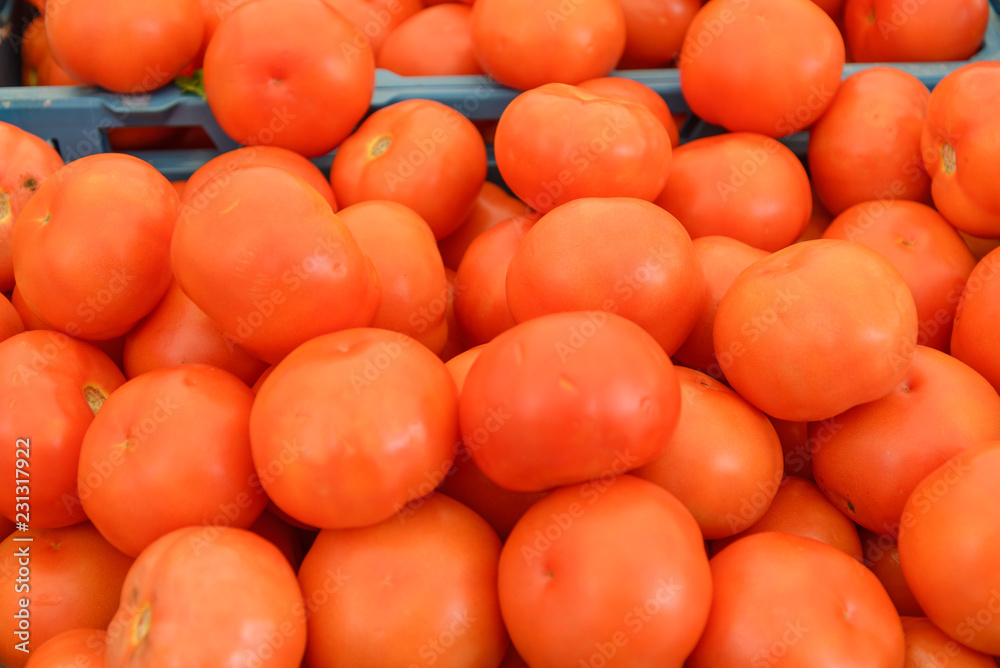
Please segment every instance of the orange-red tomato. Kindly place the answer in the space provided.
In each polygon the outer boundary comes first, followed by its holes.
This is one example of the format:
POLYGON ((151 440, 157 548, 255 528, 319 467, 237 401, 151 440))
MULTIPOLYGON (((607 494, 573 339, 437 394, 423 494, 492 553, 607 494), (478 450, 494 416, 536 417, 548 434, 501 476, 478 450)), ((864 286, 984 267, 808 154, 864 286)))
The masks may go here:
POLYGON ((980 373, 1000 392, 1000 359, 996 354, 1000 341, 1000 267, 1000 248, 992 251, 979 261, 970 276, 957 306, 951 341, 951 354, 980 373))
POLYGON ((512 217, 529 213, 528 207, 501 187, 487 180, 482 186, 470 213, 456 230, 437 243, 446 267, 457 271, 462 258, 473 240, 488 229, 512 217))
POLYGON ((978 262, 990 252, 1000 246, 1000 239, 986 239, 972 235, 962 231, 958 231, 978 262))
POLYGON ((379 54, 389 36, 402 24, 415 15, 423 8, 420 0, 322 0, 335 9, 351 22, 354 28, 350 44, 358 49, 366 42, 370 44, 375 56, 379 54))
POLYGON ((622 77, 601 77, 581 82, 577 87, 604 95, 624 97, 640 103, 647 107, 661 122, 667 130, 672 148, 677 148, 680 143, 679 130, 666 102, 661 96, 648 86, 638 81, 622 77))
POLYGON ((483 73, 473 51, 472 34, 472 8, 455 2, 422 9, 390 32, 377 52, 376 65, 404 76, 474 75, 483 73))
POLYGON ((851 55, 856 62, 958 61, 967 60, 980 49, 991 11, 988 0, 922 0, 910 3, 900 3, 894 0, 847 0, 844 9, 844 32, 851 55))
POLYGON ((893 538, 871 532, 863 527, 858 527, 858 532, 861 539, 864 553, 864 563, 877 577, 892 600, 894 605, 901 616, 923 616, 923 612, 906 582, 901 569, 897 543, 893 538))
POLYGON ((950 668, 996 668, 997 665, 991 657, 959 643, 952 639, 925 617, 903 617, 902 621, 906 642, 906 661, 903 668, 923 668, 948 666, 950 668))
POLYGON ((624 52, 617 66, 621 69, 650 68, 663 67, 675 60, 680 53, 685 35, 690 24, 702 4, 701 0, 620 0, 626 25, 626 43, 624 52))
POLYGON ((106 649, 106 631, 97 629, 77 628, 63 632, 31 650, 25 668, 104 668, 105 664, 104 658, 106 649))
POLYGON ((269 503, 268 507, 249 528, 250 531, 264 538, 276 546, 280 550, 294 570, 297 571, 304 557, 305 553, 298 527, 291 524, 270 510, 274 505, 269 503))
POLYGON ((810 481, 813 481, 810 441, 808 437, 808 423, 803 421, 788 421, 768 416, 781 441, 784 459, 784 475, 789 476, 797 476, 810 481))
POLYGON ((445 309, 445 321, 448 335, 443 349, 439 355, 445 363, 469 348, 458 322, 455 312, 455 301, 458 291, 455 271, 446 267, 445 272, 447 287, 447 303, 445 309))
POLYGON ((26 330, 24 325, 16 309, 5 296, 0 295, 0 341, 5 340, 26 330))
POLYGON ((44 21, 44 17, 40 15, 34 19, 24 30, 20 47, 21 51, 22 85, 27 86, 70 85, 82 85, 79 81, 70 76, 55 60, 49 48, 44 21))

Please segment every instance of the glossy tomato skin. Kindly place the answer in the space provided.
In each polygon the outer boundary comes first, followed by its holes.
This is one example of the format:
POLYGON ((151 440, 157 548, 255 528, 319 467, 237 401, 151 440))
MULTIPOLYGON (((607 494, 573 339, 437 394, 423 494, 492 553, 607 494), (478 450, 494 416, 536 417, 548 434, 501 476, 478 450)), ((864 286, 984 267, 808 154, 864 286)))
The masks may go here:
POLYGON ((810 174, 820 199, 831 213, 839 214, 850 206, 877 199, 909 200, 930 204, 930 178, 923 166, 920 143, 930 92, 922 82, 906 71, 890 67, 874 67, 846 77, 829 107, 810 129, 808 155, 810 174))
POLYGON ((513 645, 533 668, 561 668, 580 665, 653 665, 665 668, 680 668, 704 628, 713 589, 707 559, 697 524, 681 503, 663 488, 628 475, 610 474, 604 478, 555 490, 529 509, 514 528, 501 553, 499 571, 500 604, 513 645), (610 573, 615 577, 594 576, 610 573))
POLYGON ((706 3, 695 16, 686 34, 679 61, 682 91, 693 112, 706 121, 734 131, 750 131, 773 137, 781 137, 806 128, 826 110, 839 86, 845 58, 844 42, 835 23, 822 9, 808 0, 724 0, 706 3), (765 42, 772 48, 758 48, 765 42))
POLYGON ((473 50, 472 35, 472 9, 466 5, 455 3, 449 3, 423 9, 405 21, 388 35, 377 55, 377 66, 404 76, 478 75, 483 72, 473 50))
MULTIPOLYGON (((17 518, 33 527, 52 528, 72 525, 85 519, 76 484, 76 468, 84 435, 106 398, 126 380, 121 372, 108 357, 94 347, 59 333, 48 331, 27 331, 0 343, 0 402, 5 408, 0 415, 0 436, 11 444, 0 452, 0 462, 13 472, 17 458, 28 460, 30 487, 30 519, 17 518), (15 448, 18 439, 30 439, 27 448, 15 448), (19 449, 24 451, 20 457, 15 454, 19 449)), ((15 496, 24 496, 16 487, 22 485, 12 475, 0 485, 0 511, 9 519, 15 519, 15 496)))
POLYGON ((369 41, 374 54, 378 56, 389 36, 400 26, 422 9, 421 0, 322 0, 335 9, 351 22, 354 27, 353 45, 359 46, 359 42, 369 41))
POLYGON ((337 147, 351 132, 367 111, 374 89, 375 62, 371 45, 344 16, 323 0, 255 0, 242 6, 218 26, 205 55, 204 82, 208 103, 219 124, 230 137, 244 145, 273 145, 287 148, 308 157, 322 155, 337 147))
POLYGON ((106 630, 78 628, 60 633, 32 650, 25 668, 65 668, 69 666, 82 666, 93 668, 104 665, 104 657, 106 649, 106 630))
POLYGON ((582 0, 570 6, 555 0, 477 0, 473 6, 472 23, 474 51, 484 71, 498 82, 516 89, 527 90, 549 83, 575 84, 587 79, 604 76, 612 70, 621 57, 626 44, 626 25, 621 6, 615 0, 582 0))
POLYGON ((897 543, 894 538, 880 534, 876 534, 862 527, 858 527, 858 532, 861 539, 864 552, 864 563, 877 577, 892 600, 894 605, 901 616, 923 616, 924 614, 919 604, 914 597, 902 573, 897 543))
POLYGON ((954 668, 996 668, 997 665, 991 657, 959 643, 952 639, 925 617, 902 617, 907 648, 905 668, 920 668, 924 666, 950 666, 954 668))
POLYGON ((752 264, 735 279, 718 306, 713 335, 716 354, 727 380, 739 394, 772 417, 793 421, 824 420, 855 406, 886 396, 904 379, 914 355, 917 335, 917 315, 913 298, 900 273, 878 253, 858 243, 831 239, 822 239, 794 244, 752 264))
POLYGON ((701 0, 620 0, 626 24, 626 43, 624 52, 618 64, 619 69, 639 69, 663 67, 675 60, 680 53, 687 29, 702 4, 701 0))
POLYGON ((346 206, 373 199, 390 200, 410 207, 426 220, 438 240, 454 231, 469 213, 486 177, 487 163, 485 143, 474 125, 457 111, 438 102, 418 99, 400 102, 378 110, 366 119, 352 136, 346 140, 335 155, 331 169, 331 182, 339 204, 346 206))
POLYGON ((148 163, 125 154, 98 154, 78 159, 57 172, 57 177, 46 181, 20 214, 13 238, 13 261, 16 283, 27 305, 52 327, 76 337, 92 340, 107 340, 125 334, 158 303, 170 282, 169 246, 178 207, 178 197, 170 182, 148 163))
POLYGON ((951 354, 985 376, 994 388, 1000 391, 1000 362, 995 353, 1000 341, 1000 285, 1000 248, 991 252, 978 262, 967 282, 956 309, 956 315, 951 341, 951 354))
POLYGON ((967 60, 979 50, 987 27, 990 11, 989 0, 926 0, 910 5, 902 5, 891 0, 847 0, 844 11, 844 27, 847 44, 855 62, 922 62, 967 60))
POLYGON ((963 66, 945 76, 935 88, 930 97, 921 142, 924 164, 932 180, 932 195, 935 206, 944 217, 961 231, 980 237, 1000 237, 1000 192, 991 185, 1000 179, 1000 167, 988 147, 1000 142, 1000 118, 993 111, 1000 97, 1000 63, 992 60, 963 66))
POLYGON ((0 327, 0 342, 10 337, 25 331, 24 325, 16 309, 10 301, 4 296, 0 295, 0 327))
POLYGON ((390 517, 407 503, 433 490, 450 470, 457 438, 457 389, 442 360, 410 337, 384 330, 361 328, 318 337, 299 347, 278 364, 259 389, 250 417, 251 442, 254 460, 265 491, 275 504, 295 519, 318 528, 348 528, 372 525, 390 517), (430 479, 430 490, 422 489, 430 479))
POLYGON ((457 271, 462 258, 473 240, 488 229, 512 217, 529 213, 528 207, 501 187, 487 180, 482 186, 469 214, 457 229, 437 243, 444 263, 447 268, 457 271))
POLYGON ((299 668, 304 655, 306 639, 305 607, 293 570, 277 547, 255 533, 232 527, 184 527, 162 537, 145 549, 130 569, 121 590, 119 606, 109 627, 122 630, 116 634, 108 633, 106 668, 122 668, 142 662, 151 665, 180 665, 203 668, 231 665, 257 665, 263 668, 299 668), (191 639, 206 628, 213 632, 194 643, 191 639))
POLYGON ((601 77, 581 82, 577 87, 604 95, 625 97, 645 105, 661 122, 667 130, 670 140, 672 149, 676 149, 680 143, 679 131, 675 120, 662 96, 648 86, 638 81, 622 77, 601 77))
POLYGON ((299 572, 299 582, 310 613, 307 658, 310 665, 393 666, 421 665, 430 661, 444 668, 496 668, 509 645, 499 606, 496 583, 501 544, 494 530, 470 509, 442 494, 435 494, 403 509, 405 513, 370 527, 321 531, 308 553, 299 572), (382 632, 370 633, 374 625, 382 632))
POLYGON ((670 355, 676 351, 690 332, 698 315, 704 288, 704 278, 688 234, 674 217, 651 203, 633 198, 580 198, 559 206, 544 215, 524 237, 509 264, 506 281, 507 304, 515 321, 520 322, 551 313, 591 310, 614 313, 641 325, 670 355))
POLYGON ((488 343, 469 371, 460 399, 459 416, 463 438, 479 468, 498 485, 514 491, 531 492, 584 481, 611 471, 620 474, 647 463, 662 451, 676 427, 680 406, 680 392, 675 370, 665 352, 647 332, 621 316, 600 311, 549 314, 519 324, 488 343))
POLYGON ((902 665, 905 651, 902 625, 890 599, 875 576, 860 563, 834 547, 809 538, 775 531, 747 536, 731 544, 712 558, 713 600, 707 627, 686 666, 693 668, 746 665, 760 667, 777 664, 793 668, 830 668, 857 663, 874 668, 897 668, 902 665))
POLYGON ((497 166, 507 185, 519 198, 535 210, 544 213, 561 204, 583 197, 631 197, 652 201, 662 189, 670 172, 671 152, 669 135, 663 125, 645 105, 619 97, 611 98, 564 84, 547 84, 521 94, 506 107, 498 124, 494 143, 497 166))
POLYGON ((370 323, 379 306, 382 288, 377 270, 324 198, 305 181, 283 169, 264 165, 243 167, 230 173, 216 196, 210 198, 212 181, 188 200, 180 214, 171 244, 171 262, 178 285, 221 329, 229 339, 260 359, 273 364, 300 344, 317 335, 370 323), (317 302, 329 305, 316 310, 317 302))
POLYGON ((676 150, 669 180, 654 202, 679 219, 693 238, 716 235, 728 236, 769 252, 784 248, 799 238, 810 220, 812 201, 808 175, 798 158, 786 147, 769 137, 760 134, 739 132, 694 140, 676 150))
POLYGON ((55 60, 49 47, 44 20, 44 16, 40 15, 31 21, 24 30, 20 47, 21 51, 22 85, 27 86, 72 85, 83 85, 79 81, 70 76, 55 60))

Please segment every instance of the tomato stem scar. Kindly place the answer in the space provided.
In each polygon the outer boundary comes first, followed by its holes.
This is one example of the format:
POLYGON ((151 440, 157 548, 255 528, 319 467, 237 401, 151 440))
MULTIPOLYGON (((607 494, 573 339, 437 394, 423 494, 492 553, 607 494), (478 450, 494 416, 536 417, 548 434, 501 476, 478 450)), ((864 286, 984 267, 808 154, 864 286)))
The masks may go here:
POLYGON ((950 143, 944 143, 941 148, 941 152, 942 166, 946 174, 951 174, 955 172, 957 167, 955 149, 950 143))
POLYGON ((369 156, 372 158, 377 157, 388 150, 392 143, 392 137, 387 135, 381 135, 372 144, 369 150, 369 156))
POLYGON ((151 609, 148 603, 140 610, 139 615, 133 620, 131 641, 133 645, 140 644, 148 634, 151 624, 151 609))
POLYGON ((98 388, 90 385, 83 387, 84 397, 95 416, 108 396, 98 388))

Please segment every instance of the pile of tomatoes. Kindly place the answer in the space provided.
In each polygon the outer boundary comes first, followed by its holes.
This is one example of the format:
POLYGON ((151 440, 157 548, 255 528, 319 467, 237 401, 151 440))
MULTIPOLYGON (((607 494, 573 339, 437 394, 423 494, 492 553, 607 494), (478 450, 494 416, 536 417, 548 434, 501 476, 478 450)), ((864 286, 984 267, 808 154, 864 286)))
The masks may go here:
POLYGON ((968 59, 981 45, 989 13, 985 0, 816 0, 479 0, 463 3, 339 0, 48 0, 23 45, 29 83, 89 83, 122 93, 146 92, 198 71, 219 124, 244 147, 212 159, 183 182, 171 183, 150 164, 121 152, 64 160, 44 139, 0 122, 0 597, 0 664, 9 668, 437 666, 471 668, 867 666, 871 668, 996 667, 1000 649, 1000 192, 1000 62, 959 66, 931 90, 904 69, 878 65, 841 80, 845 61, 968 59), (486 74, 520 91, 493 128, 479 127, 455 109, 429 99, 407 100, 369 114, 376 65, 405 74, 486 74), (656 92, 611 70, 675 63, 690 111, 726 131, 680 144, 675 116, 656 92), (808 153, 798 157, 777 139, 809 129, 808 153), (506 188, 487 182, 487 141, 506 188), (329 175, 308 160, 337 148, 329 175))

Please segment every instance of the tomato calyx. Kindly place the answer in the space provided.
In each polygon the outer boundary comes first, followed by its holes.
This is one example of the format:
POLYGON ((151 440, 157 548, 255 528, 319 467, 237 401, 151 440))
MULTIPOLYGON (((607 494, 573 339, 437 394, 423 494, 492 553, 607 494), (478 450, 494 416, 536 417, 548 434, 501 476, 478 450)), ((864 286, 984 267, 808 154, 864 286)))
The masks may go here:
POLYGON ((83 388, 84 397, 95 416, 107 398, 107 394, 100 389, 92 385, 88 385, 83 388))
POLYGON ((940 155, 941 153, 942 168, 946 174, 953 174, 956 170, 957 165, 955 149, 950 143, 944 143, 941 148, 940 155))
POLYGON ((375 158, 386 152, 392 144, 392 137, 387 135, 381 135, 374 140, 369 149, 369 158, 375 158))
POLYGON ((150 604, 148 602, 139 609, 138 613, 133 619, 130 638, 130 644, 134 646, 138 645, 144 641, 149 632, 151 626, 152 616, 150 604))
POLYGON ((11 214, 10 198, 8 193, 4 192, 0 192, 0 221, 6 220, 11 214))

